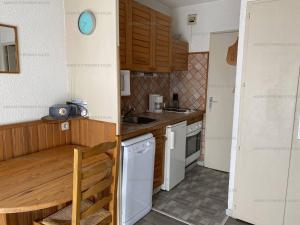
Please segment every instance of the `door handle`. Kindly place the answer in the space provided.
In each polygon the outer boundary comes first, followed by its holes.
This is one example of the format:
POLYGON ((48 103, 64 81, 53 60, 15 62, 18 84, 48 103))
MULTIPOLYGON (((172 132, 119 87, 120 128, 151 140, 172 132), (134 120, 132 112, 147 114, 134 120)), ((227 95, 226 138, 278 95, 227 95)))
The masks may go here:
POLYGON ((213 97, 209 97, 209 108, 211 111, 213 104, 213 103, 217 103, 219 101, 214 100, 214 98, 213 97))
POLYGON ((298 122, 298 127, 297 140, 300 140, 300 116, 298 122))
POLYGON ((172 132, 170 132, 170 148, 172 151, 175 147, 175 134, 172 130, 172 132))

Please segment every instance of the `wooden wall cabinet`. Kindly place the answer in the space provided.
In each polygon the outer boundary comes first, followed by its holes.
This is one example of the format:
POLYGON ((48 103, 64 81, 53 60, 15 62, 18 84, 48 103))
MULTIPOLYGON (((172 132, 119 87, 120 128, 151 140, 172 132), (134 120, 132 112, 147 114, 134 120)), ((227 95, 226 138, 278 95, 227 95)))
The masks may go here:
POLYGON ((186 42, 178 40, 174 40, 173 38, 172 43, 172 71, 187 71, 188 69, 188 58, 189 44, 186 42))
POLYGON ((119 0, 119 39, 120 45, 119 49, 120 59, 120 63, 121 69, 125 70, 130 69, 131 59, 130 51, 132 50, 130 48, 131 44, 131 31, 128 29, 131 28, 127 25, 130 23, 131 19, 131 8, 132 10, 131 4, 131 0, 119 0))
POLYGON ((154 67, 156 72, 170 72, 171 70, 172 51, 171 44, 171 18, 159 12, 154 12, 155 16, 154 17, 155 30, 153 31, 155 32, 154 39, 154 67))
POLYGON ((172 51, 171 42, 171 18, 168 16, 163 14, 132 0, 120 0, 120 59, 121 69, 128 69, 132 71, 149 72, 171 72, 172 51))
MULTIPOLYGON (((131 53, 132 61, 130 69, 134 71, 142 71, 149 72, 154 70, 153 55, 153 33, 154 27, 153 29, 152 23, 154 15, 151 9, 138 3, 134 1, 132 3, 132 23, 129 22, 129 32, 132 31, 132 37, 131 35, 132 40, 131 53)), ((127 44, 131 45, 129 42, 127 44)))

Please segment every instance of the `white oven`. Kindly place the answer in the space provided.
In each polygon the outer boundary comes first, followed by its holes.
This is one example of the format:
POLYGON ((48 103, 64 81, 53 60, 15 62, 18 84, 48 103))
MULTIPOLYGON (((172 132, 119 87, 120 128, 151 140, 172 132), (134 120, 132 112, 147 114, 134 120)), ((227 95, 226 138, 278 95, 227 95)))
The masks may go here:
POLYGON ((201 147, 201 137, 202 125, 202 121, 195 123, 187 126, 186 143, 186 166, 187 166, 200 159, 201 147))

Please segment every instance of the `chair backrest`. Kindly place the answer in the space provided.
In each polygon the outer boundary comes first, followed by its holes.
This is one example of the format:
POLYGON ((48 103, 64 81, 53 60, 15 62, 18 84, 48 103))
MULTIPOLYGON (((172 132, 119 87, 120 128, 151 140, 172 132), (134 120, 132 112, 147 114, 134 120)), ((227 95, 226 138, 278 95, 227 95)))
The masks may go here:
MULTIPOLYGON (((113 182, 113 178, 111 173, 114 163, 110 156, 106 153, 116 147, 116 142, 106 142, 91 148, 79 149, 74 149, 74 161, 73 184, 73 197, 72 220, 72 225, 79 225, 81 220, 86 218, 95 213, 108 206, 112 199, 112 195, 110 189, 113 182), (96 202, 85 210, 86 211, 81 212, 81 202, 84 200, 98 195, 96 202)), ((111 221, 106 222, 110 223, 111 221)))

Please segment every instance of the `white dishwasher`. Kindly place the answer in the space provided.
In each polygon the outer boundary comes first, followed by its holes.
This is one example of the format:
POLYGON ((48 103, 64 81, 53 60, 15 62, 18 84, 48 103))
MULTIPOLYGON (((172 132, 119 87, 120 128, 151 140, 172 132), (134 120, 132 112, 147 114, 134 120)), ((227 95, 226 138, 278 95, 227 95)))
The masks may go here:
POLYGON ((155 143, 155 139, 152 134, 148 134, 126 141, 122 142, 122 151, 123 157, 121 191, 121 215, 122 225, 133 225, 151 211, 152 205, 153 180, 154 172, 155 143))

